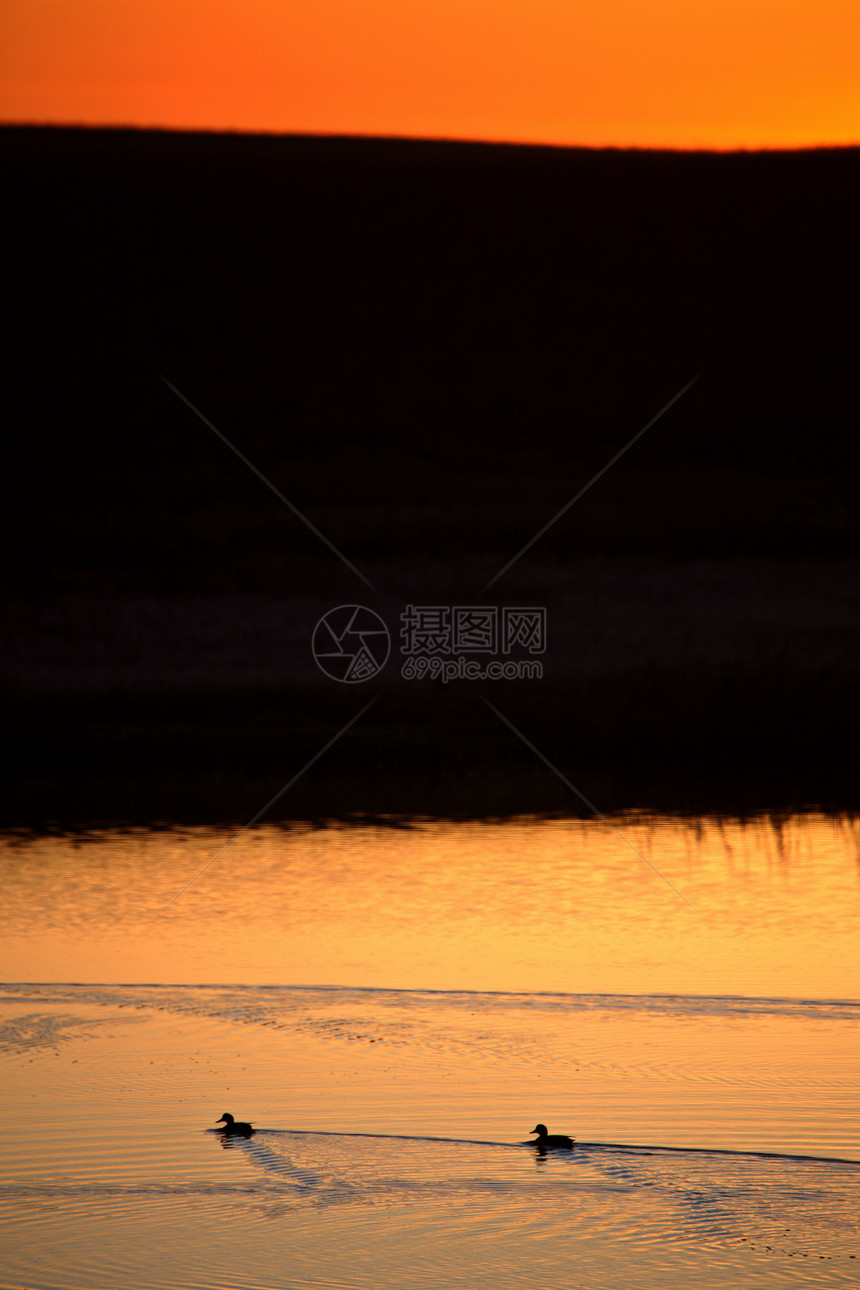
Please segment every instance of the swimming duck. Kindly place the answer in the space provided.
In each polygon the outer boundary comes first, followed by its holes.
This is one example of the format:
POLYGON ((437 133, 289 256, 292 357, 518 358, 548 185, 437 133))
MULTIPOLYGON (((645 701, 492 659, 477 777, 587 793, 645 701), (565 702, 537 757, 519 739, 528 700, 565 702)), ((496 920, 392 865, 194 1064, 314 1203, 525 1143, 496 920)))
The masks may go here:
POLYGON ((224 1113, 216 1123, 217 1125, 224 1121, 224 1128, 220 1131, 227 1135, 240 1135, 246 1137, 250 1137, 255 1131, 251 1124, 246 1122, 237 1122, 232 1115, 228 1113, 224 1113))
POLYGON ((534 1145, 541 1149, 565 1149, 572 1150, 575 1142, 569 1136, 560 1134, 550 1135, 545 1125, 539 1123, 531 1132, 538 1135, 534 1145))

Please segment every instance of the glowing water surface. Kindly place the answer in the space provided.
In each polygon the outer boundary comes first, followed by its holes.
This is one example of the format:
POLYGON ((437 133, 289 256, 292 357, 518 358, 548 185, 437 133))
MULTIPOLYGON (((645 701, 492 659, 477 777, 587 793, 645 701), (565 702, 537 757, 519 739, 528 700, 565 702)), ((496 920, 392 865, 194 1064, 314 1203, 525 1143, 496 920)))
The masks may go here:
POLYGON ((282 831, 268 826, 240 834, 214 831, 102 833, 88 840, 44 839, 5 846, 0 854, 5 921, 0 980, 65 981, 301 983, 445 989, 763 995, 821 998, 860 998, 858 822, 812 815, 748 823, 627 817, 613 822, 535 821, 282 831))
POLYGON ((269 828, 242 835, 176 900, 231 836, 212 832, 104 834, 85 842, 57 839, 8 843, 3 850, 5 988, 0 991, 0 1048, 4 1085, 0 1210, 5 1246, 0 1288, 94 1290, 129 1283, 145 1287, 614 1286, 844 1286, 860 1281, 860 1043, 857 835, 850 821, 801 816, 746 824, 637 818, 613 821, 635 851, 607 827, 567 821, 283 831, 269 828), (577 1137, 575 1152, 540 1156, 523 1142, 537 1120, 577 1137), (251 1141, 225 1142, 210 1129, 225 1109, 259 1126, 251 1141))

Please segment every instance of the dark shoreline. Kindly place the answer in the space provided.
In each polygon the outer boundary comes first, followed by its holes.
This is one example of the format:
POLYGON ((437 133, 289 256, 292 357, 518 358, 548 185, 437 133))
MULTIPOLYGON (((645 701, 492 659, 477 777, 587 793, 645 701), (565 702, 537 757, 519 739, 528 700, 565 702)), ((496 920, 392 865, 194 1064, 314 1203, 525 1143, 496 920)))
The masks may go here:
POLYGON ((843 693, 837 676, 793 678, 791 708, 784 708, 787 679, 766 671, 707 672, 676 668, 592 681, 576 695, 577 730, 571 733, 565 716, 577 687, 553 682, 506 686, 425 686, 404 695, 404 688, 368 685, 347 695, 317 686, 273 690, 214 691, 26 697, 8 715, 15 757, 9 770, 0 828, 54 832, 99 826, 160 824, 244 826, 295 777, 299 777, 265 814, 262 822, 434 817, 468 819, 554 814, 587 818, 593 811, 480 700, 484 695, 599 813, 612 815, 632 810, 658 814, 749 816, 816 809, 838 814, 860 808, 853 765, 842 756, 843 693), (378 700, 342 738, 337 735, 374 695, 378 700), (334 745, 302 773, 333 738, 334 745))

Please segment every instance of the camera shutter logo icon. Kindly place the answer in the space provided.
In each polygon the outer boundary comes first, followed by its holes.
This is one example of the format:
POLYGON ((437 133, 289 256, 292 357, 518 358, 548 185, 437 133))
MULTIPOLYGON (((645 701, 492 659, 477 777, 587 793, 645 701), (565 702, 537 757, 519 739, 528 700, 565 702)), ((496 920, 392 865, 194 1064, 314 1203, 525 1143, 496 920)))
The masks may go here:
POLYGON ((390 637, 387 626, 377 613, 360 605, 341 605, 327 612, 316 624, 312 639, 312 651, 317 664, 326 675, 339 682, 351 684, 367 681, 377 675, 386 664, 390 650, 390 637))

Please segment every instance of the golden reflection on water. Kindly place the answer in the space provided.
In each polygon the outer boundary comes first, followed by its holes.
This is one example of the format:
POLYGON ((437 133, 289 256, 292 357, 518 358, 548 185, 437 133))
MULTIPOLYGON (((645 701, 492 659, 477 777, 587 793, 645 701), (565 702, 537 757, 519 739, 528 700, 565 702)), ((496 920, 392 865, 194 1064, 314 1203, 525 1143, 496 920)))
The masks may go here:
POLYGON ((814 814, 742 822, 625 817, 613 823, 643 858, 602 822, 525 820, 501 823, 426 823, 407 828, 256 829, 243 834, 176 900, 233 835, 215 831, 102 833, 89 842, 54 838, 4 843, 0 853, 5 929, 0 975, 10 981, 325 983, 410 988, 625 993, 729 994, 829 998, 860 998, 858 823, 814 814))

